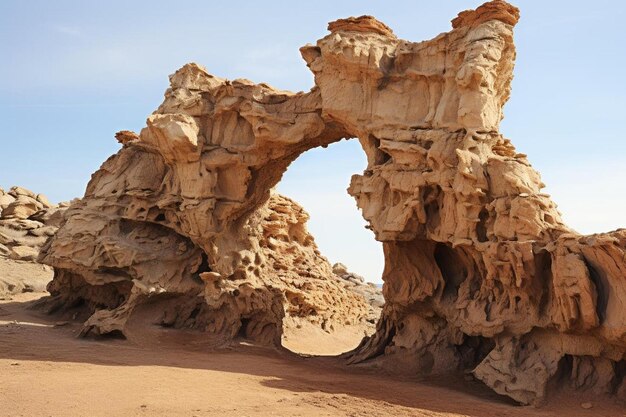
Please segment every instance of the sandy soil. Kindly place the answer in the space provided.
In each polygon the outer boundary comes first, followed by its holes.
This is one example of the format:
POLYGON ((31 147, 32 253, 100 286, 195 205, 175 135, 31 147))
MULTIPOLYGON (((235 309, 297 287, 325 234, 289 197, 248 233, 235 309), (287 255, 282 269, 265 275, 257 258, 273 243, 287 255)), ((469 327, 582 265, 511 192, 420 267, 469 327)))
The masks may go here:
POLYGON ((231 349, 210 350, 197 333, 164 332, 147 332, 143 337, 130 340, 88 340, 75 338, 79 323, 64 323, 27 309, 30 301, 42 294, 22 294, 9 301, 0 301, 0 416, 313 416, 626 416, 626 408, 615 401, 562 393, 540 410, 517 406, 491 393, 479 384, 447 379, 408 379, 375 374, 372 370, 345 367, 335 358, 302 358, 287 352, 278 352, 243 344, 231 349), (590 400, 595 406, 587 411, 579 404, 590 400))
POLYGON ((282 345, 290 351, 306 355, 314 355, 333 356, 350 351, 357 347, 364 337, 372 334, 375 330, 375 326, 348 326, 336 327, 334 332, 330 334, 324 331, 320 327, 304 321, 298 323, 298 327, 288 325, 282 338, 282 345))

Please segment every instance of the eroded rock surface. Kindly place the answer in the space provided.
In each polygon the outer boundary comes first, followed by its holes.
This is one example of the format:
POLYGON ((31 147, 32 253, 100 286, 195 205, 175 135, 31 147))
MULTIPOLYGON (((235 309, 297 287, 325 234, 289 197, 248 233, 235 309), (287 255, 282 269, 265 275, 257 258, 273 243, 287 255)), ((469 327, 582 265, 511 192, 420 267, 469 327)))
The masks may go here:
MULTIPOLYGON (((163 315, 154 323, 167 327, 201 329, 221 336, 227 341, 237 336, 243 336, 261 343, 280 345, 284 327, 291 327, 290 337, 297 337, 299 328, 306 324, 312 324, 331 334, 335 326, 360 325, 374 329, 374 316, 378 313, 353 286, 334 276, 330 264, 320 253, 306 226, 308 215, 296 202, 272 192, 267 201, 247 218, 239 238, 253 243, 255 249, 244 252, 236 246, 242 264, 239 278, 224 279, 210 267, 209 256, 190 239, 157 221, 133 220, 120 216, 120 211, 127 207, 112 203, 118 198, 88 193, 83 200, 74 204, 70 210, 68 223, 59 231, 43 260, 56 266, 55 280, 47 287, 54 297, 46 303, 50 311, 83 303, 93 314, 85 323, 82 334, 125 334, 127 322, 136 307, 144 303, 164 301, 176 297, 177 303, 164 302, 163 315)), ((126 167, 117 165, 110 170, 118 175, 117 184, 105 183, 123 189, 127 178, 126 167)), ((137 207, 147 202, 139 200, 129 203, 137 213, 150 212, 151 206, 137 207)))
POLYGON ((43 194, 36 194, 29 190, 16 186, 7 191, 0 188, 0 297, 26 291, 44 291, 47 284, 52 278, 52 269, 48 266, 42 265, 36 262, 42 247, 50 237, 54 235, 63 220, 63 212, 69 203, 51 204, 43 194))
MULTIPOLYGON (((285 218, 269 193, 291 162, 306 150, 347 138, 358 138, 369 160, 366 171, 353 177, 349 190, 385 251, 384 289, 385 303, 376 333, 346 357, 353 363, 373 363, 405 371, 426 373, 468 370, 494 390, 523 403, 540 403, 555 377, 568 381, 573 388, 624 394, 626 338, 626 230, 584 237, 564 225, 537 172, 499 131, 503 106, 509 97, 515 54, 512 30, 520 15, 516 8, 502 1, 494 1, 454 18, 452 31, 425 42, 414 43, 398 39, 387 26, 368 16, 331 22, 328 36, 300 50, 316 81, 309 93, 290 93, 245 80, 229 81, 212 76, 197 64, 188 64, 171 76, 163 104, 150 116, 142 133, 120 132, 117 137, 124 147, 96 172, 81 203, 71 207, 68 220, 47 249, 43 260, 57 270, 51 289, 62 306, 83 298, 96 310, 85 329, 98 332, 115 330, 137 302, 153 293, 193 294, 191 306, 181 302, 178 311, 166 313, 168 323, 204 318, 203 329, 278 343, 283 321, 307 312, 290 306, 316 304, 318 297, 339 300, 343 293, 328 281, 312 293, 318 269, 302 260, 305 237, 298 226, 284 231, 285 218), (259 226, 267 221, 280 223, 281 239, 259 226), (274 246, 288 252, 295 243, 294 255, 277 260, 271 256, 274 246)), ((342 306, 319 312, 321 323, 357 319, 367 308, 359 303, 351 319, 342 306)))
POLYGON ((379 309, 383 307, 384 303, 384 298, 381 291, 376 284, 365 281, 364 277, 349 271, 345 265, 341 263, 337 263, 333 265, 333 273, 343 281, 344 285, 348 286, 353 291, 362 295, 372 307, 375 318, 377 319, 379 315, 379 309))

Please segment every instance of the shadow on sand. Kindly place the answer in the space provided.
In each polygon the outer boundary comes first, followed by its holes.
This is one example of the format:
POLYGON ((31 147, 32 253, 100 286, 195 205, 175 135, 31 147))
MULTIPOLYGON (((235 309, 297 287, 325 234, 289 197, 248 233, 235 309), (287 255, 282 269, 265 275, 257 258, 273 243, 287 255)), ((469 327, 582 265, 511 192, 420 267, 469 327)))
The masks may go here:
POLYGON ((303 393, 315 392, 346 395, 358 399, 372 400, 430 412, 451 413, 475 417, 485 415, 479 410, 489 409, 491 413, 504 416, 541 415, 564 415, 559 403, 539 410, 515 405, 509 400, 494 393, 478 382, 468 382, 456 377, 413 378, 392 376, 371 368, 344 365, 337 357, 301 357, 286 350, 280 351, 242 344, 232 348, 212 349, 205 333, 156 329, 144 338, 126 340, 108 339, 81 339, 76 337, 81 323, 55 323, 55 318, 30 309, 32 302, 0 302, 0 358, 15 361, 37 361, 83 363, 113 366, 147 366, 172 367, 233 373, 265 377, 260 384, 268 388, 303 393), (553 414, 554 409, 562 411, 553 414))

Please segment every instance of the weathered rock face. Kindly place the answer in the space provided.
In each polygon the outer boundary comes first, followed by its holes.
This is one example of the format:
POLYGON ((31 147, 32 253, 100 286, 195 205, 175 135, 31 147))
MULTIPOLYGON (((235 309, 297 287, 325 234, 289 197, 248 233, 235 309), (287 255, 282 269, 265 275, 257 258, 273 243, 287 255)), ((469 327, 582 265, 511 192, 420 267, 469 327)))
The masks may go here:
POLYGON ((68 204, 64 203, 58 205, 51 204, 43 194, 37 194, 21 187, 12 187, 8 192, 0 188, 0 297, 24 291, 44 291, 46 284, 52 279, 52 272, 50 267, 35 263, 41 248, 56 231, 63 220, 63 212, 68 204))
POLYGON ((351 288, 355 292, 361 294, 373 308, 373 312, 377 320, 379 314, 378 309, 384 305, 384 298, 378 287, 372 283, 366 283, 364 278, 356 273, 350 272, 344 264, 337 263, 333 265, 333 273, 338 277, 342 279, 344 284, 351 288))
MULTIPOLYGON (((522 403, 536 403, 546 396, 549 381, 559 376, 568 379, 574 388, 625 393, 626 301, 626 231, 584 237, 567 228, 528 161, 499 132, 503 106, 509 97, 514 60, 513 27, 520 16, 517 9, 502 1, 492 1, 453 20, 453 30, 426 42, 414 43, 397 39, 388 27, 370 17, 350 18, 329 24, 330 35, 300 50, 316 80, 311 92, 294 94, 244 80, 227 81, 210 75, 196 64, 188 64, 174 74, 162 105, 150 117, 140 135, 122 131, 117 135, 124 148, 108 160, 93 177, 83 201, 71 209, 69 220, 52 242, 43 259, 57 270, 51 289, 64 304, 79 296, 112 310, 98 310, 87 327, 102 332, 112 316, 123 316, 137 298, 154 291, 191 292, 202 300, 208 329, 236 334, 242 327, 248 336, 277 343, 281 320, 292 306, 281 283, 302 272, 297 254, 276 263, 268 251, 272 246, 303 242, 299 229, 287 233, 289 240, 266 237, 259 227, 273 203, 269 193, 291 161, 306 150, 347 138, 358 138, 369 160, 364 174, 354 176, 349 189, 378 240, 383 242, 386 262, 384 292, 386 303, 375 334, 347 357, 353 362, 372 362, 416 372, 438 372, 469 369, 489 387, 522 403)), ((304 287, 297 298, 310 291, 304 287)))
MULTIPOLYGON (((280 345, 284 327, 299 328, 304 322, 318 326, 330 333, 337 325, 372 325, 376 323, 370 318, 378 312, 354 288, 333 275, 331 266, 321 254, 305 226, 309 216, 297 203, 275 193, 246 220, 241 233, 254 244, 255 250, 248 253, 238 279, 225 280, 210 267, 207 254, 190 239, 159 223, 121 217, 115 202, 118 197, 97 196, 88 192, 84 199, 71 207, 67 224, 58 232, 43 260, 56 266, 56 276, 48 288, 54 298, 47 303, 50 310, 84 303, 93 314, 85 323, 82 334, 125 333, 127 323, 136 307, 144 303, 179 297, 178 305, 172 310, 168 304, 158 324, 169 327, 201 329, 222 336, 227 341, 238 335, 247 337, 263 343, 280 345)), ((110 169, 118 175, 117 184, 105 183, 123 189, 128 174, 123 166, 116 165, 110 169)), ((289 333, 297 337, 297 329, 289 333)))

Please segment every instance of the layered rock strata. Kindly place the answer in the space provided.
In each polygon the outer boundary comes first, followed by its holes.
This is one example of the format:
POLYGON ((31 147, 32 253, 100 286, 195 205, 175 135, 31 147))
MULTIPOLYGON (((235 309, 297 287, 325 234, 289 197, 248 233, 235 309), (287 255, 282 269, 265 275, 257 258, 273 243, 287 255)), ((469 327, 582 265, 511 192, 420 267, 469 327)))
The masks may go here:
POLYGON ((0 296, 4 297, 16 293, 27 291, 44 291, 47 284, 52 278, 52 268, 36 263, 41 248, 56 231, 63 220, 63 213, 69 203, 53 204, 42 194, 36 194, 31 191, 21 187, 12 187, 8 192, 0 188, 0 296))
MULTIPOLYGON (((195 63, 184 66, 173 75, 163 103, 150 117, 140 135, 121 131, 117 137, 124 147, 95 173, 82 202, 71 209, 69 219, 46 250, 43 260, 57 270, 51 289, 65 305, 80 296, 99 309, 86 326, 102 333, 111 319, 149 292, 192 292, 205 313, 207 330, 246 335, 278 344, 282 319, 290 312, 281 274, 315 275, 314 269, 301 271, 297 257, 275 262, 266 248, 304 238, 297 229, 287 233, 290 240, 268 239, 257 232, 271 203, 270 192, 291 162, 306 150, 347 138, 358 138, 369 161, 364 173, 353 176, 349 189, 378 241, 383 242, 385 258, 384 285, 385 305, 375 333, 346 358, 353 363, 370 363, 421 373, 468 370, 494 390, 523 403, 538 403, 547 395, 550 382, 562 378, 575 388, 607 393, 625 393, 626 313, 626 231, 584 236, 566 227, 529 160, 498 132, 503 106, 509 97, 515 54, 512 30, 520 15, 516 8, 502 1, 493 1, 453 19, 453 30, 418 44, 398 39, 387 26, 368 16, 340 20, 329 25, 330 34, 300 51, 315 77, 315 87, 308 93, 290 93, 245 80, 228 81, 211 75, 195 63)), ((188 317, 183 308, 172 319, 188 317)), ((352 320, 342 313, 337 320, 352 320)))

